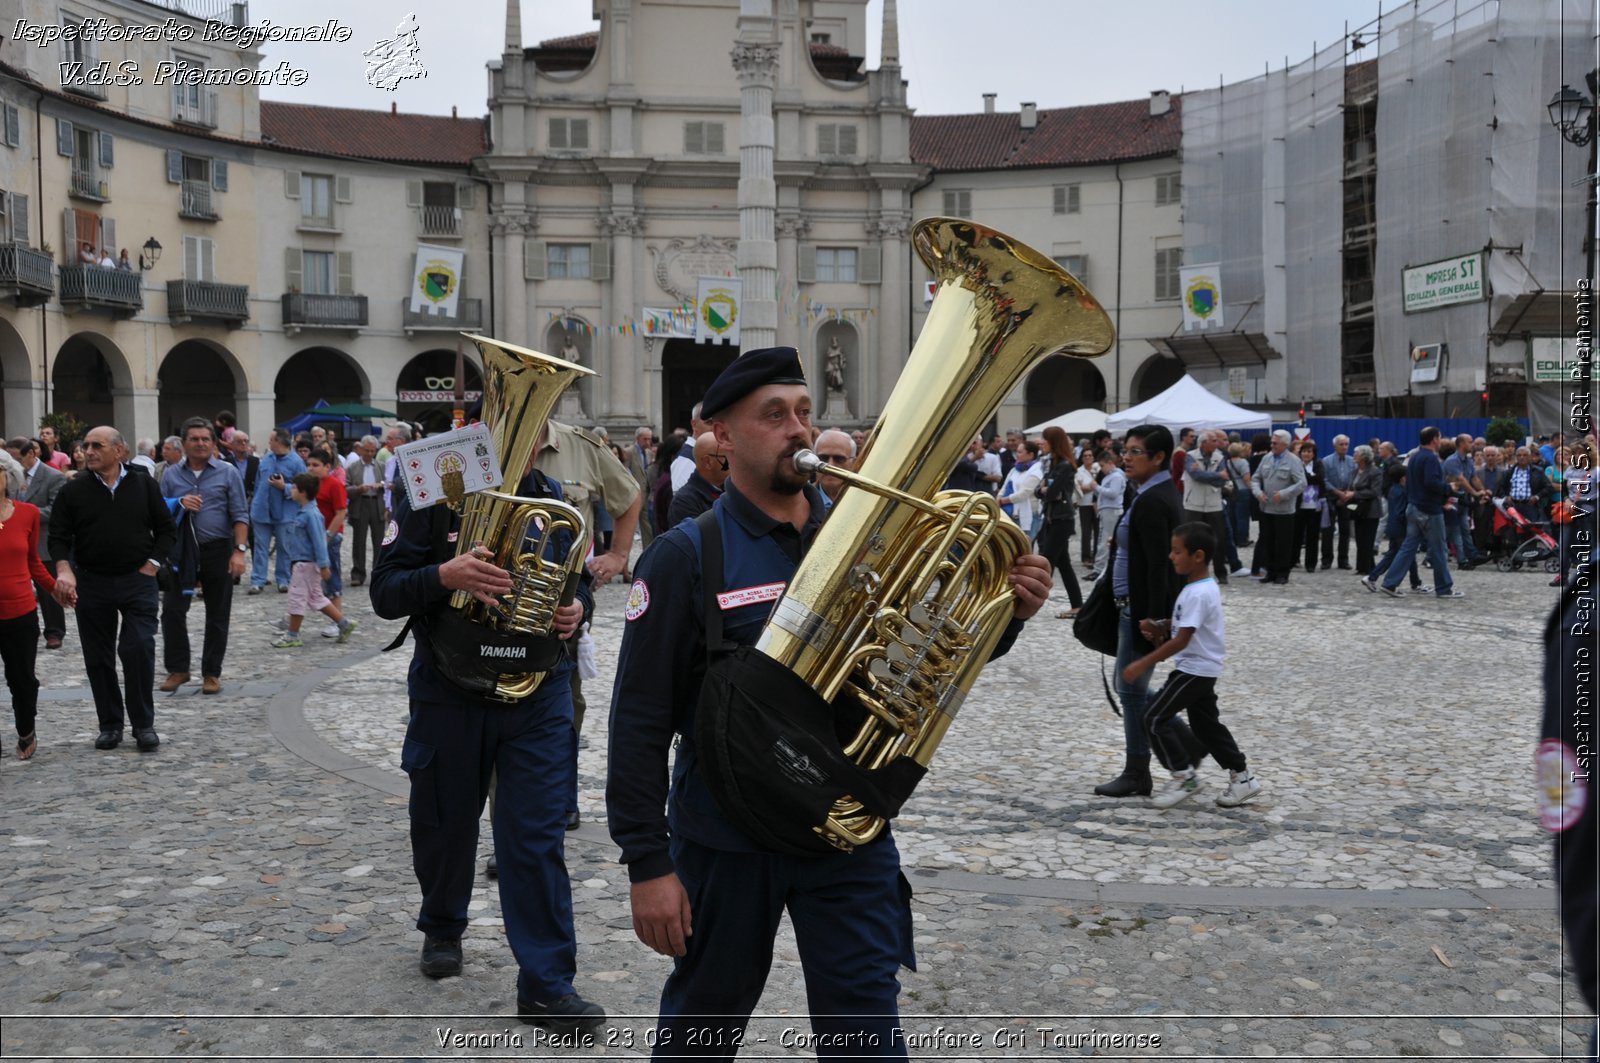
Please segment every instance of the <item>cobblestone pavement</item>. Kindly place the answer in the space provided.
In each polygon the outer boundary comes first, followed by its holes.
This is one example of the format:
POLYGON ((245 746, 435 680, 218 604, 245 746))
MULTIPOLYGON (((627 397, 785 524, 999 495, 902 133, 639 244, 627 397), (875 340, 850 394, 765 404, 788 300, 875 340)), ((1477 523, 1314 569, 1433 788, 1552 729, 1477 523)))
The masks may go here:
MULTIPOLYGON (((1225 811, 1205 800, 1165 812, 1089 795, 1120 763, 1121 731, 1100 690, 1099 659, 1076 646, 1052 604, 978 684, 896 832, 914 888, 919 971, 903 973, 902 1006, 914 1057, 1048 1057, 1551 1058, 1586 1038, 1582 1004, 1563 969, 1545 837, 1534 813, 1531 758, 1538 717, 1539 628, 1551 593, 1543 576, 1478 570, 1458 577, 1465 601, 1367 595, 1348 572, 1300 573, 1286 589, 1236 582, 1225 591, 1231 653, 1220 691, 1224 715, 1267 787, 1257 804, 1225 811), (1161 1043, 1122 1048, 1106 1035, 1159 1037, 1161 1043)), ((632 937, 625 876, 604 828, 605 716, 625 588, 603 589, 595 627, 602 677, 589 683, 588 745, 580 755, 584 824, 568 845, 580 942, 580 988, 618 1017, 601 1045, 547 1046, 514 1020, 513 966, 488 884, 475 894, 465 976, 434 983, 416 973, 415 899, 398 756, 405 723, 404 652, 377 654, 399 626, 374 619, 359 590, 348 601, 362 625, 351 646, 313 637, 300 652, 268 648, 278 596, 237 597, 223 695, 202 698, 195 683, 158 700, 159 753, 98 752, 75 632, 62 652, 41 652, 40 751, 30 763, 0 758, 0 788, 8 813, 0 830, 0 1055, 159 1058, 642 1054, 666 964, 632 937)), ((744 1055, 808 1055, 799 959, 787 927, 744 1055)))

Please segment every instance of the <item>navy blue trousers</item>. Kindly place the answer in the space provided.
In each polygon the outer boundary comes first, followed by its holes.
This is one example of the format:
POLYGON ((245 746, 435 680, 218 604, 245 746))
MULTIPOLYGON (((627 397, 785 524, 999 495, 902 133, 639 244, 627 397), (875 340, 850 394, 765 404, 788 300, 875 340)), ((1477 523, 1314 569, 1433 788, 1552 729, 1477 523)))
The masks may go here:
POLYGON ((734 1056, 768 977, 779 920, 787 909, 795 931, 819 1058, 906 1057, 897 1004, 900 966, 915 969, 910 906, 911 890, 899 869, 899 855, 891 836, 852 852, 809 859, 762 853, 721 851, 678 838, 671 845, 675 869, 690 899, 693 931, 663 990, 655 1055, 734 1056))
POLYGON ((564 857, 565 816, 574 771, 570 689, 565 675, 548 678, 533 697, 518 705, 493 704, 464 695, 450 703, 413 697, 401 764, 411 779, 410 814, 414 869, 423 895, 416 928, 433 937, 460 938, 468 926, 468 905, 475 876, 479 821, 494 772, 497 779, 493 818, 493 837, 502 912, 508 940, 519 967, 518 995, 521 1000, 546 1003, 573 992, 576 950, 570 885, 564 857))

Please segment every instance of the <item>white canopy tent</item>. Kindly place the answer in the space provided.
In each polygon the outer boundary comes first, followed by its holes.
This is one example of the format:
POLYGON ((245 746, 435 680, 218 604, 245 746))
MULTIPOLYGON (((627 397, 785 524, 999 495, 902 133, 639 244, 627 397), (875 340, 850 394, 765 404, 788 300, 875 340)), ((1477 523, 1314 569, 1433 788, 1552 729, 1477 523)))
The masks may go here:
POLYGON ((1106 417, 1106 427, 1115 435, 1120 436, 1133 427, 1143 424, 1160 424, 1174 431, 1184 427, 1199 429, 1271 429, 1271 416, 1236 406, 1220 398, 1186 374, 1169 388, 1150 400, 1106 417))
POLYGON ((1026 429, 1029 438, 1038 436, 1050 427, 1057 427, 1072 435, 1087 435, 1106 427, 1107 417, 1106 412, 1093 408, 1084 408, 1063 414, 1057 417, 1026 429))

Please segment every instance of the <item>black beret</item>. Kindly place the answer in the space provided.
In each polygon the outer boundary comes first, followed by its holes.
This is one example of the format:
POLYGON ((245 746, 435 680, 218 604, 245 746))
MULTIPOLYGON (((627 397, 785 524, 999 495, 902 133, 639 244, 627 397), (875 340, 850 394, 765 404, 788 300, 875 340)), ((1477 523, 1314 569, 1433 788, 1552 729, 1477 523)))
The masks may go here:
POLYGON ((795 348, 785 346, 756 349, 743 353, 721 372, 706 391, 702 401, 701 419, 708 420, 756 390, 770 384, 806 384, 798 352, 795 348))

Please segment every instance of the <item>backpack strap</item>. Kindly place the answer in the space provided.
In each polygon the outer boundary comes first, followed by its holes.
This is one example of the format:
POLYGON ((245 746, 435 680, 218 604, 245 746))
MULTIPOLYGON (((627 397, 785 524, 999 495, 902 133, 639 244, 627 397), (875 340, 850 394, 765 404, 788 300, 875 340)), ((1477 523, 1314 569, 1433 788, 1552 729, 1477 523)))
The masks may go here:
MULTIPOLYGON (((430 564, 441 564, 452 556, 449 541, 453 514, 448 505, 436 504, 430 510, 430 539, 431 543, 430 564)), ((418 614, 412 614, 392 641, 379 652, 388 652, 397 649, 404 644, 418 618, 418 614)))
POLYGON ((714 507, 698 515, 695 520, 702 541, 701 558, 704 620, 708 665, 717 653, 727 652, 734 648, 726 644, 724 637, 722 611, 717 597, 725 587, 722 533, 714 507))

